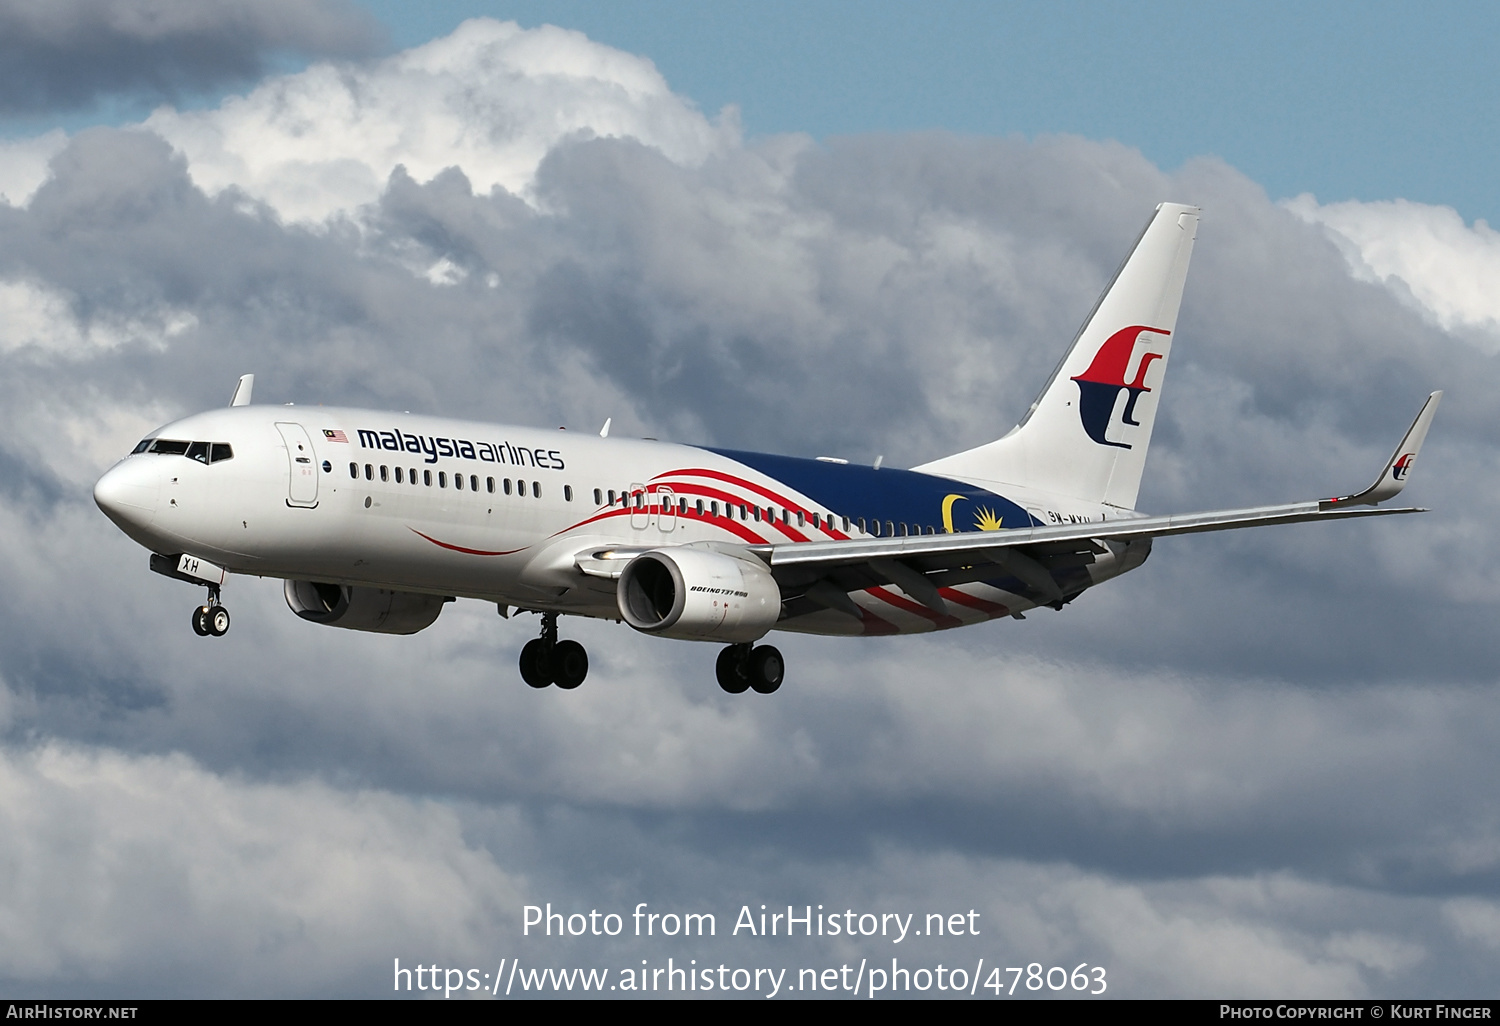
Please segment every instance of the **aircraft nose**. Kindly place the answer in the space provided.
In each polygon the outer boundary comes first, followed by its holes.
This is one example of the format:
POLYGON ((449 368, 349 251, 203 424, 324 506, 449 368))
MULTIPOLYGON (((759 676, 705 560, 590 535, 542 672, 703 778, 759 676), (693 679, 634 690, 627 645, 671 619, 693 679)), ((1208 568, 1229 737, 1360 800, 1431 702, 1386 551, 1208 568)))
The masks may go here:
POLYGON ((160 476, 156 460, 151 458, 128 458, 107 471, 96 483, 93 493, 96 504, 113 521, 122 528, 148 526, 156 512, 160 491, 160 476))

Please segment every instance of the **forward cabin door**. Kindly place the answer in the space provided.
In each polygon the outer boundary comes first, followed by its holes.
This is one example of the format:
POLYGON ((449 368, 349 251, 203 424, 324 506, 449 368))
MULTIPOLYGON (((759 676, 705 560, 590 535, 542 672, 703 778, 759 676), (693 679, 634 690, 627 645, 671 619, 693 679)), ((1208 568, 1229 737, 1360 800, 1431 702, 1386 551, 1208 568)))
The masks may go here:
POLYGON ((318 492, 318 470, 310 437, 301 424, 286 422, 276 422, 276 427, 284 441, 289 463, 289 488, 287 502, 288 506, 311 508, 317 506, 318 492))

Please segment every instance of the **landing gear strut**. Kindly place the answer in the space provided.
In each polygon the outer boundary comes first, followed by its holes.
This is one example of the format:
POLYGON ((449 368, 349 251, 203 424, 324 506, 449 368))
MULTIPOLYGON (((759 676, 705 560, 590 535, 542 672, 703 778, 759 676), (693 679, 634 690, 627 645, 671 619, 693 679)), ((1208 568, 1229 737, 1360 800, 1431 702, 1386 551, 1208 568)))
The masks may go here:
POLYGON ((521 677, 529 686, 540 689, 555 683, 559 688, 570 690, 579 686, 585 680, 588 670, 588 657, 583 645, 571 640, 557 640, 557 613, 543 613, 541 635, 524 645, 519 660, 521 677))
POLYGON ((731 694, 739 694, 749 689, 761 694, 773 694, 782 684, 784 673, 784 661, 778 649, 768 645, 753 647, 748 643, 727 646, 719 655, 716 665, 716 677, 722 689, 731 694))
POLYGON ((221 602, 218 585, 210 585, 208 589, 208 601, 203 605, 195 609, 192 616, 192 625, 195 633, 201 636, 223 637, 230 627, 230 615, 221 602))

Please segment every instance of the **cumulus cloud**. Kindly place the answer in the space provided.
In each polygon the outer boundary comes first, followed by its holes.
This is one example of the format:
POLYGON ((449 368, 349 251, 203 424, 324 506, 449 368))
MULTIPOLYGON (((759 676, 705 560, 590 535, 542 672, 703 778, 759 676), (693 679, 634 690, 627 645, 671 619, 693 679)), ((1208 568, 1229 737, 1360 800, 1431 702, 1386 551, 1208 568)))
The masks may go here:
POLYGON ((1399 200, 1371 202, 1350 201, 1321 205, 1309 194, 1286 202, 1286 206, 1304 220, 1324 226, 1346 255, 1352 271, 1361 279, 1380 282, 1450 331, 1465 329, 1489 352, 1500 352, 1500 300, 1493 283, 1500 278, 1500 235, 1481 219, 1468 226, 1453 208, 1399 200))
POLYGON ((316 994, 351 977, 374 977, 397 956, 392 940, 474 964, 488 963, 489 945, 519 909, 517 882, 464 841, 458 816, 436 803, 377 793, 338 791, 320 783, 257 784, 215 776, 182 757, 139 757, 53 744, 0 755, 0 862, 8 866, 5 921, 0 926, 0 977, 49 989, 130 980, 136 992, 170 985, 182 993, 260 995, 270 972, 284 992, 316 994))
POLYGON ((314 56, 352 56, 372 53, 382 38, 375 21, 345 0, 5 0, 0 3, 0 112, 25 114, 83 106, 107 94, 124 93, 173 98, 180 94, 246 80, 263 72, 271 56, 281 50, 314 56))
POLYGON ((55 129, 40 136, 0 141, 0 202, 14 206, 24 206, 47 176, 49 161, 66 145, 67 136, 61 129, 55 129))
MULTIPOLYGON (((149 979, 152 993, 186 992, 164 966, 201 970, 205 991, 382 994, 390 959, 505 955, 519 902, 704 907, 732 916, 742 901, 984 912, 999 941, 983 951, 951 937, 926 952, 1110 965, 1112 994, 1348 995, 1484 989, 1500 879, 1500 806, 1478 782, 1493 779, 1500 554, 1484 512, 1499 501, 1488 356, 1384 285, 1352 273, 1336 243, 1219 161, 1196 161, 1169 175, 1115 143, 924 136, 743 142, 669 91, 649 63, 563 32, 483 23, 389 60, 271 79, 217 110, 77 134, 57 151, 25 204, 0 205, 0 755, 5 816, 0 897, 45 941, 0 969, 19 989, 149 979), (1408 495, 1436 512, 1394 523, 1323 525, 1161 541, 1147 566, 1059 611, 920 639, 784 639, 789 682, 773 700, 719 693, 708 647, 648 640, 615 623, 564 624, 591 651, 592 677, 578 692, 532 692, 515 678, 515 654, 536 623, 462 601, 416 638, 367 636, 310 625, 286 611, 277 581, 232 580, 233 632, 209 643, 187 628, 200 592, 159 576, 90 503, 91 481, 157 423, 225 402, 238 374, 255 371, 258 401, 344 404, 593 429, 612 416, 616 433, 908 465, 998 436, 1017 420, 1155 203, 1170 198, 1206 209, 1142 500, 1161 512, 1302 498, 1365 485, 1430 387, 1452 386, 1408 495), (175 895, 153 919, 130 920, 134 892, 175 895), (52 861, 90 884, 66 895, 52 861), (67 914, 38 923, 54 897, 67 914)), ((627 948, 572 943, 515 949, 537 959, 684 956, 665 941, 627 948)), ((811 963, 884 952, 815 941, 774 951, 811 963)))
POLYGON ((275 78, 213 110, 183 112, 164 107, 145 122, 187 156, 194 181, 211 194, 233 186, 269 204, 285 218, 316 221, 374 201, 397 165, 422 182, 457 165, 480 192, 498 187, 519 195, 527 190, 538 164, 552 147, 569 136, 629 137, 659 149, 676 163, 697 163, 738 135, 732 112, 713 125, 688 101, 673 94, 650 61, 590 41, 580 33, 547 26, 524 31, 514 23, 477 19, 463 23, 452 35, 368 65, 318 64, 301 73, 275 78))

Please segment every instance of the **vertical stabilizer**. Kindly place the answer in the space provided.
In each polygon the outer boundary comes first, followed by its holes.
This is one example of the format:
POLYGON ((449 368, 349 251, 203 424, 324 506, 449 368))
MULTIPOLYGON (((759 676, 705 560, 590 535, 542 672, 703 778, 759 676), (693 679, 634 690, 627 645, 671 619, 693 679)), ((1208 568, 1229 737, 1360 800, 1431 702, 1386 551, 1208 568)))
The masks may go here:
POLYGON ((1159 400, 1199 216, 1197 207, 1163 202, 1084 323, 1069 350, 1020 424, 1002 439, 913 469, 961 479, 1010 484, 1128 508, 1134 508, 1159 400))

